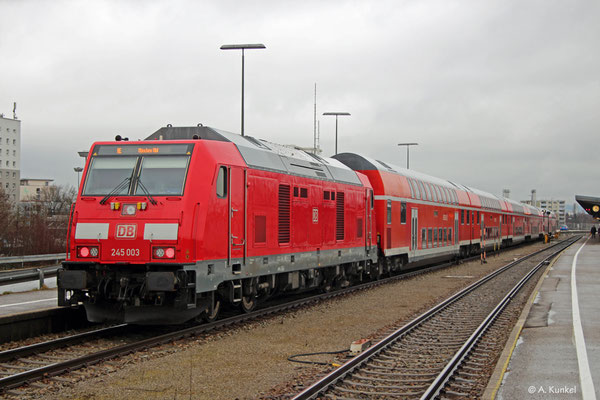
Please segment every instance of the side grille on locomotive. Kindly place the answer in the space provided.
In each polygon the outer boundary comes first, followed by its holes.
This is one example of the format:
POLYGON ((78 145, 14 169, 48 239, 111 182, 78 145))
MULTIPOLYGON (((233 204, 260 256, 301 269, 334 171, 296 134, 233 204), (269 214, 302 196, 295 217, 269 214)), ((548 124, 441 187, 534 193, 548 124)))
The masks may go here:
POLYGON ((336 240, 344 240, 344 192, 337 192, 336 203, 336 240))
POLYGON ((290 243, 290 185, 279 185, 279 192, 278 203, 279 207, 278 220, 278 240, 280 244, 286 243, 290 243))

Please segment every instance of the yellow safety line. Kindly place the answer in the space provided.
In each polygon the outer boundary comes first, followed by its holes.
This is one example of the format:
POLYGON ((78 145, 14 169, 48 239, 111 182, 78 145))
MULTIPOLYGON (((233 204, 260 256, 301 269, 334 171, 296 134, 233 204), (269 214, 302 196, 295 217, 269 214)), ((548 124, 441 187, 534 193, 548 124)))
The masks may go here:
MULTIPOLYGON (((524 318, 518 330, 518 334, 516 335, 513 343, 511 347, 507 358, 504 364, 499 378, 491 395, 491 400, 494 400, 500 387, 507 369, 518 340, 520 337, 523 326, 527 318, 524 318)), ((562 255, 563 252, 567 250, 570 246, 560 252, 558 256, 554 258, 548 266, 541 279, 541 280, 545 279, 550 270, 554 264, 562 255)), ((541 286, 535 291, 530 298, 532 305, 541 287, 541 286)))

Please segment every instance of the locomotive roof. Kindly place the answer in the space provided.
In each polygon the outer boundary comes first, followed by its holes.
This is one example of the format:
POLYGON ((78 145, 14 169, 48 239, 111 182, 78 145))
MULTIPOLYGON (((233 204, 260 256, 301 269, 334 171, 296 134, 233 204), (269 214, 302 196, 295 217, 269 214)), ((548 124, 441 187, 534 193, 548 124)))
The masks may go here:
POLYGON ((249 136, 244 136, 210 127, 200 125, 195 127, 175 127, 169 126, 161 128, 145 139, 148 140, 192 140, 196 135, 199 139, 229 142, 234 143, 247 165, 254 168, 320 179, 353 184, 363 186, 355 171, 337 160, 330 158, 325 158, 308 153, 303 150, 269 142, 249 136))

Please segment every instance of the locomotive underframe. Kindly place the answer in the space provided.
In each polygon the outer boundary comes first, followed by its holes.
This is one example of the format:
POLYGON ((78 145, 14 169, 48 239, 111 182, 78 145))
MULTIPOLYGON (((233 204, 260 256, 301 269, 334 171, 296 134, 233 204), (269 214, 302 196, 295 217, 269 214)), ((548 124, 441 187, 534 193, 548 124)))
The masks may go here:
POLYGON ((265 298, 278 293, 320 288, 324 290, 347 286, 351 282, 360 281, 375 271, 371 266, 377 260, 375 249, 354 248, 247 258, 245 264, 242 259, 203 261, 192 264, 109 264, 73 262, 65 262, 58 275, 59 305, 64 306, 82 304, 86 309, 88 319, 93 322, 120 321, 129 323, 148 324, 180 323, 212 313, 216 297, 232 304, 245 304, 249 301, 265 298))

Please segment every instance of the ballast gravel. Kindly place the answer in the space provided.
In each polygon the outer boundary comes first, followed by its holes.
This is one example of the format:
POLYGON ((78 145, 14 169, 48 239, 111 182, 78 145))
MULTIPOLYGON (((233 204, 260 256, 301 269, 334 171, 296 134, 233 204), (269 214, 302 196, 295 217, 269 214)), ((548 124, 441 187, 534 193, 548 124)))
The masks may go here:
MULTIPOLYGON (((486 264, 472 261, 328 301, 224 331, 178 341, 82 370, 76 383, 55 382, 30 394, 37 398, 58 399, 255 399, 286 398, 291 395, 290 388, 301 384, 310 384, 319 375, 334 367, 309 364, 292 363, 286 359, 295 354, 349 349, 351 342, 363 338, 377 338, 389 331, 391 327, 399 327, 433 305, 492 271, 516 258, 548 246, 540 243, 506 251, 497 256, 490 256, 486 264)), ((332 362, 334 355, 303 358, 305 359, 332 362)))

